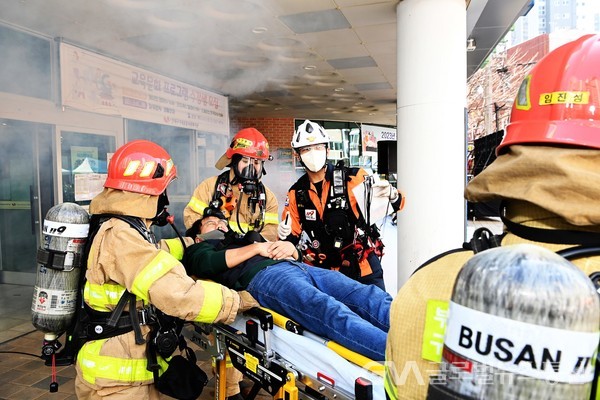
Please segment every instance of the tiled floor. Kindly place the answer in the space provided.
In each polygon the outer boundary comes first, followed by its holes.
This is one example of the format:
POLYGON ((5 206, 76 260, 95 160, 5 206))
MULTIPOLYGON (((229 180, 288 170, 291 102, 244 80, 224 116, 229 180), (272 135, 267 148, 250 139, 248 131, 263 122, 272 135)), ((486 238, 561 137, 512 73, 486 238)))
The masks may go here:
MULTIPOLYGON (((27 286, 0 284, 0 345, 0 400, 22 400, 45 399, 51 400, 76 399, 74 387, 75 370, 73 366, 61 367, 56 367, 56 380, 59 385, 57 393, 49 393, 49 386, 52 381, 51 376, 51 367, 45 365, 44 361, 40 358, 43 333, 35 330, 31 322, 31 301, 33 288, 27 286)), ((211 377, 211 363, 207 352, 202 350, 188 339, 188 345, 194 349, 198 358, 199 366, 211 377)), ((212 377, 198 400, 210 400, 214 398, 214 381, 212 377)), ((256 398, 260 400, 271 398, 266 392, 261 391, 256 398)))
POLYGON ((33 291, 33 287, 27 286, 0 284, 0 343, 13 338, 17 337, 34 330, 34 328, 31 323, 31 307, 33 291))
POLYGON ((73 387, 75 372, 73 367, 57 367, 56 380, 59 385, 58 393, 49 393, 49 386, 51 382, 51 368, 46 366, 39 356, 41 342, 43 335, 35 330, 34 332, 0 344, 0 399, 76 399, 73 387))
POLYGON ((28 286, 1 284, 0 289, 0 303, 2 307, 0 313, 0 399, 75 399, 73 384, 74 368, 70 367, 57 367, 57 380, 59 384, 59 393, 49 393, 49 385, 51 381, 51 368, 46 366, 40 357, 43 334, 36 331, 31 322, 31 303, 33 288, 28 286))

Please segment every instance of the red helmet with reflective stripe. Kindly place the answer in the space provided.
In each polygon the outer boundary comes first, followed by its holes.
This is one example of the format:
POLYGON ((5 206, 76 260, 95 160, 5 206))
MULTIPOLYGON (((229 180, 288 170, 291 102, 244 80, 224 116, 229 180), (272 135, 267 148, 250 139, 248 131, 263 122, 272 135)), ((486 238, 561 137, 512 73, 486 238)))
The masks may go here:
POLYGON ((496 153, 501 153, 508 146, 515 144, 551 144, 580 146, 600 149, 600 35, 585 35, 552 51, 539 61, 522 83, 512 108, 510 123, 506 129, 506 134, 496 153))
POLYGON ((170 182, 176 178, 176 168, 170 156, 164 148, 152 142, 145 140, 136 140, 125 144, 116 150, 108 166, 108 176, 103 187, 130 192, 152 195, 159 195, 164 192, 170 182))
POLYGON ((246 128, 239 131, 234 137, 229 147, 226 152, 217 162, 215 166, 219 169, 222 169, 230 163, 230 161, 234 154, 239 154, 239 155, 265 161, 269 158, 269 147, 268 142, 264 136, 256 128, 246 128))

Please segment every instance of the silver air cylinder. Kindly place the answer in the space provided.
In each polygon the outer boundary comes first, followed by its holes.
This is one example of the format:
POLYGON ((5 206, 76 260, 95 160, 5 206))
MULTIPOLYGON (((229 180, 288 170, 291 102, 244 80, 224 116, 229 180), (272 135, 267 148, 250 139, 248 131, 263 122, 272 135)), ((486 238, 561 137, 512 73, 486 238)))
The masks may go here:
POLYGON ((547 249, 532 245, 516 245, 494 248, 477 254, 466 263, 456 279, 451 301, 440 375, 435 383, 462 399, 589 399, 594 375, 595 356, 599 341, 600 313, 599 297, 590 279, 573 264, 547 249))
POLYGON ((51 208, 47 213, 43 225, 44 242, 37 254, 37 273, 32 302, 32 323, 35 328, 45 333, 45 340, 52 340, 64 332, 70 324, 75 312, 81 268, 81 258, 87 238, 89 226, 89 216, 86 210, 74 203, 61 203, 51 208))

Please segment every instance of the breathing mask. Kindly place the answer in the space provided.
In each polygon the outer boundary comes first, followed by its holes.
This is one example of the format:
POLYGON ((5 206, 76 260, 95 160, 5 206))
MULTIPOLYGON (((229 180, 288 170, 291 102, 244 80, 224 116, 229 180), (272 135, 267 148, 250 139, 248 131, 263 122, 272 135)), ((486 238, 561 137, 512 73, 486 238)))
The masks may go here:
POLYGON ((157 206, 157 213, 155 217, 151 219, 153 225, 161 227, 168 225, 168 219, 167 219, 170 215, 167 210, 167 206, 169 205, 169 202, 167 194, 165 189, 165 191, 159 195, 157 206))
POLYGON ((264 172, 264 162, 260 160, 248 157, 237 155, 236 154, 232 160, 232 165, 236 178, 237 183, 242 184, 242 189, 244 193, 248 194, 256 192, 258 183, 260 180, 264 172))

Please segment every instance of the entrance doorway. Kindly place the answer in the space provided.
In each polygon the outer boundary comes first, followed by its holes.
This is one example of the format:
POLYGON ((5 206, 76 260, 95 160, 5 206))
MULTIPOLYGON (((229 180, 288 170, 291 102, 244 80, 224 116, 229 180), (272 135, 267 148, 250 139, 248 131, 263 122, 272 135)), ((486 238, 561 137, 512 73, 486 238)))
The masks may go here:
POLYGON ((53 150, 52 138, 54 129, 52 125, 4 119, 0 119, 0 283, 31 285, 35 284, 36 260, 36 252, 41 242, 41 226, 43 218, 54 203, 53 150))

